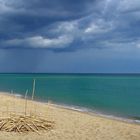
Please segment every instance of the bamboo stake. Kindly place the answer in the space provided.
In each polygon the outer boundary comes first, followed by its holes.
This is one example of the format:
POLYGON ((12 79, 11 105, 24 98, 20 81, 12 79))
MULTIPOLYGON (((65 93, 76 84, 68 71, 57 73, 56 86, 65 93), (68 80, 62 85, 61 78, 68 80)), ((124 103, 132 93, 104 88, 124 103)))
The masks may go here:
MULTIPOLYGON (((12 132, 21 133, 31 132, 35 132, 39 134, 40 134, 39 131, 52 129, 54 125, 54 122, 50 121, 46 121, 48 120, 42 118, 38 116, 37 115, 36 111, 37 109, 37 105, 35 104, 33 104, 35 110, 35 114, 31 116, 31 113, 29 117, 28 115, 29 111, 28 113, 27 103, 28 99, 27 101, 28 90, 26 90, 25 95, 25 104, 23 108, 23 114, 20 114, 15 110, 16 96, 14 96, 14 111, 16 111, 16 113, 14 114, 8 115, 4 118, 0 118, 0 131, 12 132)), ((32 98, 32 102, 28 102, 32 104, 34 99, 35 87, 35 80, 34 78, 33 85, 32 98)), ((10 104, 8 103, 6 107, 7 107, 7 110, 4 112, 9 113, 9 112, 12 113, 9 110, 10 104)), ((13 93, 13 91, 10 92, 13 93)))
POLYGON ((26 113, 27 109, 27 98, 28 90, 26 90, 25 97, 25 117, 26 115, 27 111, 26 113))
POLYGON ((32 101, 34 98, 35 88, 36 80, 34 78, 33 82, 33 86, 32 93, 32 101))
MULTIPOLYGON (((32 95, 32 99, 31 99, 33 102, 35 93, 36 83, 36 78, 35 80, 34 78, 33 83, 32 95)), ((32 113, 32 116, 34 112, 31 111, 30 111, 30 116, 32 113)), ((32 106, 34 106, 34 110, 35 112, 35 105, 32 106)), ((32 102, 31 101, 31 103, 32 103, 32 102)))
POLYGON ((14 96, 14 105, 13 110, 15 111, 12 111, 16 114, 15 104, 16 100, 16 96, 14 95, 14 91, 12 89, 12 93, 14 96))
POLYGON ((8 117, 8 113, 9 109, 8 102, 6 106, 7 110, 6 113, 8 117))
POLYGON ((13 95, 13 90, 11 90, 11 94, 13 95))

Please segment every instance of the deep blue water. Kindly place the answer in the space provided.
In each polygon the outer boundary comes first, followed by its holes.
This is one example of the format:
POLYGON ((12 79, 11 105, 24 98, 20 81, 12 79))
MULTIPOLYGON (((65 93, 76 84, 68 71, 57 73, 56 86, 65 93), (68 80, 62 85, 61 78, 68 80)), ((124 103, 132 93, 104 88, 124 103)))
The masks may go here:
POLYGON ((140 75, 136 74, 130 75, 129 74, 125 75, 121 74, 122 75, 108 74, 0 74, 0 91, 4 91, 9 92, 12 90, 17 93, 24 95, 27 88, 30 94, 27 95, 31 97, 33 79, 36 79, 36 84, 35 99, 38 100, 45 101, 50 100, 56 103, 76 106, 83 107, 94 110, 102 112, 110 113, 116 115, 120 115, 130 117, 140 117, 140 75))

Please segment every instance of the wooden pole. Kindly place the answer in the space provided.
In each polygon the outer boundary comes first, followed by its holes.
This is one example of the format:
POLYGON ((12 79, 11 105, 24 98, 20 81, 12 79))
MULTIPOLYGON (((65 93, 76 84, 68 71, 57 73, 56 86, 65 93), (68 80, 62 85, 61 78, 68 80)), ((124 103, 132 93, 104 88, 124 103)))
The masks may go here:
POLYGON ((25 115, 26 117, 27 109, 27 98, 28 90, 26 90, 25 97, 25 115))
MULTIPOLYGON (((33 83, 32 96, 31 100, 33 101, 34 99, 35 92, 36 80, 34 78, 33 83)), ((30 109, 30 115, 33 113, 30 109)), ((31 103, 32 105, 32 102, 31 103)), ((35 107, 34 106, 34 108, 35 108, 35 107)))
POLYGON ((36 80, 34 78, 33 82, 33 86, 32 93, 32 100, 34 100, 35 88, 36 80))
POLYGON ((16 114, 15 104, 16 102, 16 97, 13 90, 12 89, 12 93, 14 96, 14 114, 16 114))
POLYGON ((13 95, 13 90, 11 90, 11 94, 13 95))
POLYGON ((7 108, 7 116, 9 111, 8 106, 8 102, 6 106, 7 108))

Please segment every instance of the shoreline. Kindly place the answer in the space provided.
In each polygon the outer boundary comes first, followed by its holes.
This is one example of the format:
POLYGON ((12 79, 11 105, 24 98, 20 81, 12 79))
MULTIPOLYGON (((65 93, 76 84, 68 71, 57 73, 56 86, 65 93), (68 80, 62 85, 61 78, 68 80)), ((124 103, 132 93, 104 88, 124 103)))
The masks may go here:
POLYGON ((81 107, 71 106, 63 105, 59 104, 51 103, 52 106, 60 108, 69 110, 74 111, 85 114, 92 116, 101 117, 108 119, 119 121, 127 123, 140 125, 140 120, 138 119, 129 118, 125 117, 119 117, 114 115, 108 114, 103 113, 89 109, 81 107))
MULTIPOLYGON (((113 120, 120 121, 126 123, 134 124, 139 125, 140 125, 140 119, 137 119, 129 117, 116 116, 112 114, 108 114, 104 112, 105 113, 98 111, 97 111, 87 108, 78 106, 70 105, 69 105, 58 103, 51 101, 45 101, 37 100, 33 100, 33 102, 34 102, 47 105, 48 103, 52 106, 62 109, 70 110, 73 111, 81 113, 92 116, 101 117, 113 120)), ((24 99, 24 96, 18 93, 13 94, 6 92, 4 92, 0 91, 0 94, 7 95, 5 96, 10 96, 22 99, 24 99)), ((30 98, 26 98, 30 101, 32 100, 30 98)))
POLYGON ((39 139, 44 140, 48 139, 51 140, 103 140, 139 140, 140 138, 140 125, 135 123, 132 123, 116 119, 103 116, 99 115, 99 114, 83 112, 83 111, 77 109, 64 106, 56 104, 58 105, 48 102, 44 102, 28 100, 27 105, 27 109, 25 109, 25 105, 26 101, 23 96, 20 96, 20 94, 12 94, 1 92, 0 93, 0 114, 1 118, 0 119, 10 117, 12 113, 18 115, 25 115, 25 111, 26 111, 26 115, 34 115, 49 121, 53 121, 54 122, 54 126, 55 127, 50 130, 46 131, 39 131, 40 135, 34 132, 32 133, 29 132, 24 134, 9 132, 0 131, 0 136, 2 140, 12 140, 10 139, 19 140, 32 140, 30 139, 39 140, 39 139))

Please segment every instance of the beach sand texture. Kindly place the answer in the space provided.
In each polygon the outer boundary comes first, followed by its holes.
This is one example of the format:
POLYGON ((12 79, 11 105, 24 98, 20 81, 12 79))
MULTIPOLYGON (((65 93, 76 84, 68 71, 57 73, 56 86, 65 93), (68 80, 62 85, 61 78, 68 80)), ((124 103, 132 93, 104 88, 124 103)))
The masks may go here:
MULTIPOLYGON (((51 121, 55 121, 55 125, 53 129, 45 132, 40 132, 40 135, 36 133, 30 132, 32 133, 25 133, 21 134, 17 133, 5 132, 0 131, 0 140, 140 140, 140 125, 136 124, 133 124, 116 120, 110 119, 108 118, 95 115, 91 115, 84 113, 67 109, 62 108, 51 104, 47 104, 39 102, 34 102, 28 101, 27 106, 28 110, 26 111, 37 114, 51 121)), ((0 96, 0 117, 5 117, 9 115, 11 110, 11 112, 20 113, 20 112, 24 113, 25 100, 23 99, 8 95, 5 95, 5 93, 1 93, 0 96), (9 113, 6 112, 9 111, 9 113)))

